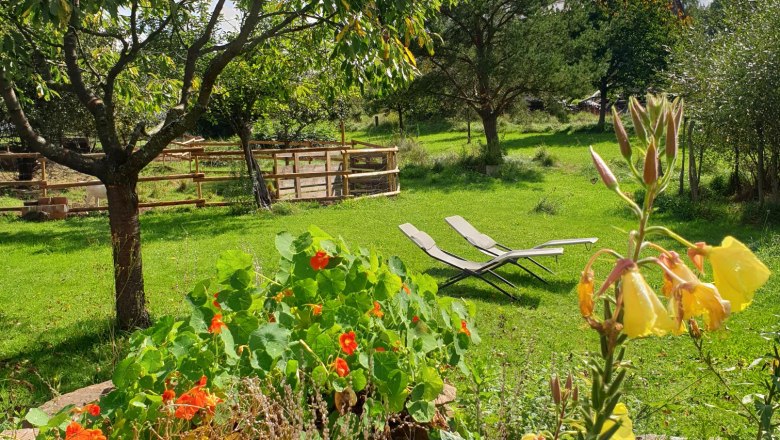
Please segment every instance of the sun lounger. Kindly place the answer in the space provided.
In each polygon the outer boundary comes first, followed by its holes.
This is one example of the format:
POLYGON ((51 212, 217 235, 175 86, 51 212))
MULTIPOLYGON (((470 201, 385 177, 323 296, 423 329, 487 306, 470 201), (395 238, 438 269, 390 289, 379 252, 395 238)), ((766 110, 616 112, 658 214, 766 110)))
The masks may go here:
MULTIPOLYGON (((461 216, 457 215, 448 217, 444 220, 471 244, 479 250, 492 257, 503 255, 514 250, 497 242, 493 239, 478 230, 461 216)), ((574 245, 584 245, 588 248, 598 241, 598 238, 592 237, 588 238, 567 239, 559 240, 551 240, 531 248, 538 249, 574 245)), ((512 262, 542 282, 547 282, 529 269, 519 263, 519 258, 512 262)), ((524 258, 548 272, 553 273, 553 271, 535 260, 532 255, 524 258)))
POLYGON ((431 257, 460 271, 461 272, 440 284, 440 288, 444 288, 472 276, 484 281, 504 294, 513 299, 517 298, 484 276, 490 274, 515 289, 517 287, 493 270, 520 258, 528 258, 542 256, 557 256, 563 253, 563 248, 551 248, 522 250, 507 252, 486 262, 476 262, 464 259, 447 251, 440 249, 429 235, 410 224, 408 223, 399 226, 402 232, 431 257))

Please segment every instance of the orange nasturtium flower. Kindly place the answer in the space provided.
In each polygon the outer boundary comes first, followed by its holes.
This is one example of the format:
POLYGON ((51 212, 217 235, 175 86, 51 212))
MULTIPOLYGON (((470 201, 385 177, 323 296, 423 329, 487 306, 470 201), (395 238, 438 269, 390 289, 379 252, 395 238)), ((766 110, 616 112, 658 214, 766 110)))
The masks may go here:
POLYGON ((222 314, 215 314, 213 318, 212 319, 211 324, 209 328, 209 332, 211 333, 218 334, 222 331, 222 328, 226 326, 222 320, 222 314))
POLYGON ((648 285, 638 268, 634 265, 625 270, 622 274, 620 280, 620 286, 623 303, 624 316, 623 321, 623 329, 627 336, 631 338, 643 337, 652 334, 663 335, 669 332, 679 332, 680 326, 676 324, 653 290, 648 285))
POLYGON ((99 416, 101 412, 101 409, 99 405, 95 404, 88 404, 84 406, 83 411, 86 412, 92 416, 95 417, 99 416))
POLYGON ((403 283, 402 287, 405 293, 408 295, 410 294, 410 290, 409 286, 405 283, 403 283))
POLYGON ((462 333, 467 334, 465 335, 471 337, 471 333, 469 329, 468 328, 467 323, 465 320, 461 320, 461 328, 459 332, 462 333))
POLYGON ((381 306, 379 302, 378 301, 374 301, 374 305, 372 310, 369 311, 369 314, 373 316, 378 318, 382 318, 384 313, 381 310, 381 306))
POLYGON ((339 343, 341 348, 347 355, 351 355, 357 349, 358 345, 356 341, 356 336, 354 331, 344 333, 339 336, 339 343))
POLYGON ((332 366, 339 377, 344 377, 348 375, 350 371, 347 362, 343 358, 337 357, 333 363, 332 366))
POLYGON ((384 347, 380 346, 379 346, 375 348, 375 351, 378 352, 384 352, 387 350, 384 347))
POLYGON ((206 384, 206 376, 203 376, 197 384, 191 389, 180 396, 175 402, 177 407, 175 411, 174 416, 179 419, 190 420, 202 409, 212 412, 216 406, 221 400, 216 396, 203 389, 206 384))
POLYGON ((701 251, 710 261, 713 271, 714 283, 717 287, 722 297, 731 303, 732 311, 737 312, 744 310, 752 301, 755 292, 766 283, 771 273, 767 267, 742 243, 729 235, 724 238, 720 246, 706 247, 701 251))
POLYGON ((723 300, 715 284, 701 282, 695 274, 684 264, 676 253, 670 252, 660 257, 660 261, 675 275, 686 284, 682 284, 679 280, 665 273, 663 291, 666 296, 670 297, 673 305, 671 309, 676 313, 678 322, 685 321, 697 316, 705 316, 708 330, 714 330, 718 328, 729 314, 731 306, 728 301, 723 300), (672 295, 677 291, 680 295, 672 295))
POLYGON ((319 250, 312 258, 311 256, 310 263, 311 267, 315 270, 321 270, 327 267, 330 258, 328 254, 323 250, 319 250))
POLYGON ((102 431, 98 429, 86 429, 81 425, 77 422, 73 421, 67 426, 65 440, 106 440, 105 434, 103 435, 102 431))
POLYGON ((219 292, 216 292, 214 295, 214 299, 212 303, 215 308, 220 309, 221 309, 221 306, 219 302, 218 303, 218 298, 219 292))
POLYGON ((321 315, 322 313, 323 305, 319 304, 308 304, 309 307, 311 307, 312 314, 315 316, 321 315))
POLYGON ((415 324, 419 322, 420 320, 420 319, 416 314, 412 319, 412 323, 415 324))
POLYGON ((577 288, 578 293, 579 305, 580 310, 583 317, 589 317, 593 314, 594 306, 593 294, 594 292, 594 275, 592 270, 588 270, 583 272, 577 288))
POLYGON ((163 392, 162 397, 162 399, 164 403, 168 403, 174 400, 176 396, 175 391, 171 389, 167 389, 163 392))

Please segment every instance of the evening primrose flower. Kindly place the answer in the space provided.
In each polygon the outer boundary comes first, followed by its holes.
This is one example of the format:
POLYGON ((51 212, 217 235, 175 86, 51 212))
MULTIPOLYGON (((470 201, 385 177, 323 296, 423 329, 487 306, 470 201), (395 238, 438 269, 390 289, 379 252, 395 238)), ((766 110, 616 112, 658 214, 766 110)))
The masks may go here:
POLYGON ((594 292, 594 274, 592 270, 588 270, 583 272, 577 288, 579 302, 579 306, 582 316, 587 318, 592 315, 594 308, 593 294, 594 292))
POLYGON ((669 332, 674 332, 678 327, 655 293, 647 283, 635 264, 624 271, 620 279, 620 288, 623 304, 623 331, 630 338, 644 337, 653 334, 661 336, 669 332))
POLYGON ((628 409, 624 403, 618 403, 615 407, 611 416, 604 424, 602 430, 602 434, 612 428, 616 423, 620 423, 620 426, 614 435, 609 438, 615 440, 635 440, 635 436, 633 432, 633 425, 631 420, 628 415, 628 409))
POLYGON ((771 272, 745 245, 730 235, 722 240, 721 246, 703 248, 704 255, 709 259, 713 272, 714 282, 723 298, 731 302, 732 310, 736 312, 744 310, 752 301, 755 292, 766 283, 771 272))
POLYGON ((685 321, 697 316, 705 316, 708 330, 715 330, 719 328, 730 312, 731 307, 730 303, 722 298, 715 284, 701 282, 695 274, 684 264, 676 253, 670 252, 660 258, 661 263, 671 271, 672 275, 665 273, 663 291, 666 296, 671 298, 673 305, 672 309, 677 311, 678 322, 685 321), (672 295, 677 291, 679 295, 672 295))

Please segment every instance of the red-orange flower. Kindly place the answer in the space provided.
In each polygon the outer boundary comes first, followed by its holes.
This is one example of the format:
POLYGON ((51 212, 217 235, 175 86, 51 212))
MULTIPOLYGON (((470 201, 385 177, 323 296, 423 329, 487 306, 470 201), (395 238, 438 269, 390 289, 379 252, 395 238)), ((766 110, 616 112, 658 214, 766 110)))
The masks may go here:
POLYGON ((350 370, 346 361, 343 358, 337 357, 333 363, 332 366, 339 377, 344 377, 348 375, 350 370))
POLYGON ((420 319, 419 317, 415 315, 412 319, 412 323, 414 324, 418 323, 420 319))
POLYGON ((84 406, 83 411, 95 417, 99 416, 101 411, 101 407, 96 404, 88 404, 84 406))
POLYGON ((198 383, 191 389, 180 396, 175 402, 177 407, 175 411, 174 416, 181 419, 190 420, 202 409, 212 412, 217 404, 222 401, 218 397, 204 390, 207 380, 206 376, 202 376, 198 383))
POLYGON ((223 327, 227 327, 226 326, 222 320, 222 314, 215 314, 213 318, 212 319, 211 324, 209 328, 209 332, 212 333, 217 334, 221 332, 223 327))
POLYGON ((80 424, 74 421, 69 424, 66 429, 66 440, 106 440, 106 438, 103 434, 101 430, 97 429, 87 429, 83 428, 80 424))
POLYGON ((321 270, 327 267, 330 258, 328 254, 323 250, 319 250, 312 258, 311 256, 310 263, 311 267, 315 270, 321 270))
POLYGON ((380 347, 376 347, 375 350, 377 352, 384 352, 387 350, 383 347, 379 346, 380 347))
POLYGON ((170 389, 166 389, 163 393, 162 395, 162 399, 164 403, 168 403, 174 400, 176 396, 174 390, 170 389))
POLYGON ((470 337, 471 335, 471 333, 469 329, 468 330, 467 322, 464 320, 461 321, 461 326, 460 333, 463 333, 470 337))
POLYGON ((323 307, 323 305, 319 304, 309 304, 309 305, 311 308, 312 314, 316 316, 321 315, 323 307))
POLYGON ((378 318, 382 318, 384 314, 381 310, 381 306, 379 302, 378 301, 374 301, 374 305, 373 309, 369 311, 369 314, 373 316, 378 318))
POLYGON ((408 285, 404 283, 402 286, 403 289, 408 296, 410 293, 410 289, 408 285))
POLYGON ((291 289, 287 289, 282 292, 285 298, 286 297, 292 297, 294 294, 292 290, 291 289))
POLYGON ((220 309, 221 309, 221 305, 219 304, 218 299, 219 292, 216 292, 214 295, 214 299, 212 303, 215 308, 220 309))
POLYGON ((355 339, 356 337, 354 330, 346 333, 341 334, 339 338, 339 343, 342 350, 348 355, 350 355, 357 349, 358 345, 355 339))

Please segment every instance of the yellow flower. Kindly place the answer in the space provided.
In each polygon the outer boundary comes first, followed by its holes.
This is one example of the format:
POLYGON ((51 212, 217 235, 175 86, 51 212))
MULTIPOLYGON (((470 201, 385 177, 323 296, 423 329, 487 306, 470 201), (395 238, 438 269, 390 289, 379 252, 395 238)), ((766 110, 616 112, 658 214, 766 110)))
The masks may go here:
POLYGON ((594 277, 592 269, 587 271, 583 272, 577 288, 578 294, 580 311, 583 317, 588 317, 592 315, 594 307, 593 295, 594 289, 594 277))
POLYGON ((603 434, 617 423, 620 423, 620 426, 614 435, 609 438, 612 440, 635 440, 635 436, 633 432, 633 427, 632 422, 628 415, 628 410, 624 403, 618 403, 615 407, 611 416, 604 424, 601 433, 603 434))
POLYGON ((679 322, 685 321, 697 316, 705 316, 708 330, 714 330, 720 327, 722 323, 729 315, 731 306, 728 301, 723 300, 716 286, 711 283, 702 283, 694 273, 684 264, 676 253, 672 252, 667 255, 661 257, 662 263, 675 275, 685 283, 681 287, 681 281, 665 273, 663 293, 669 298, 677 288, 679 296, 672 299, 673 305, 672 309, 675 313, 679 322))
POLYGON ((723 298, 731 302, 732 310, 736 312, 744 310, 752 301, 755 291, 764 285, 769 277, 770 271, 746 246, 731 236, 723 239, 721 246, 711 247, 705 251, 713 268, 714 283, 718 288, 723 298))
POLYGON ((537 434, 529 433, 522 436, 521 440, 545 440, 545 437, 541 434, 537 434))
POLYGON ((660 336, 679 328, 669 314, 655 293, 649 286, 635 265, 622 273, 620 287, 623 304, 623 331, 631 338, 643 337, 653 334, 660 336))

